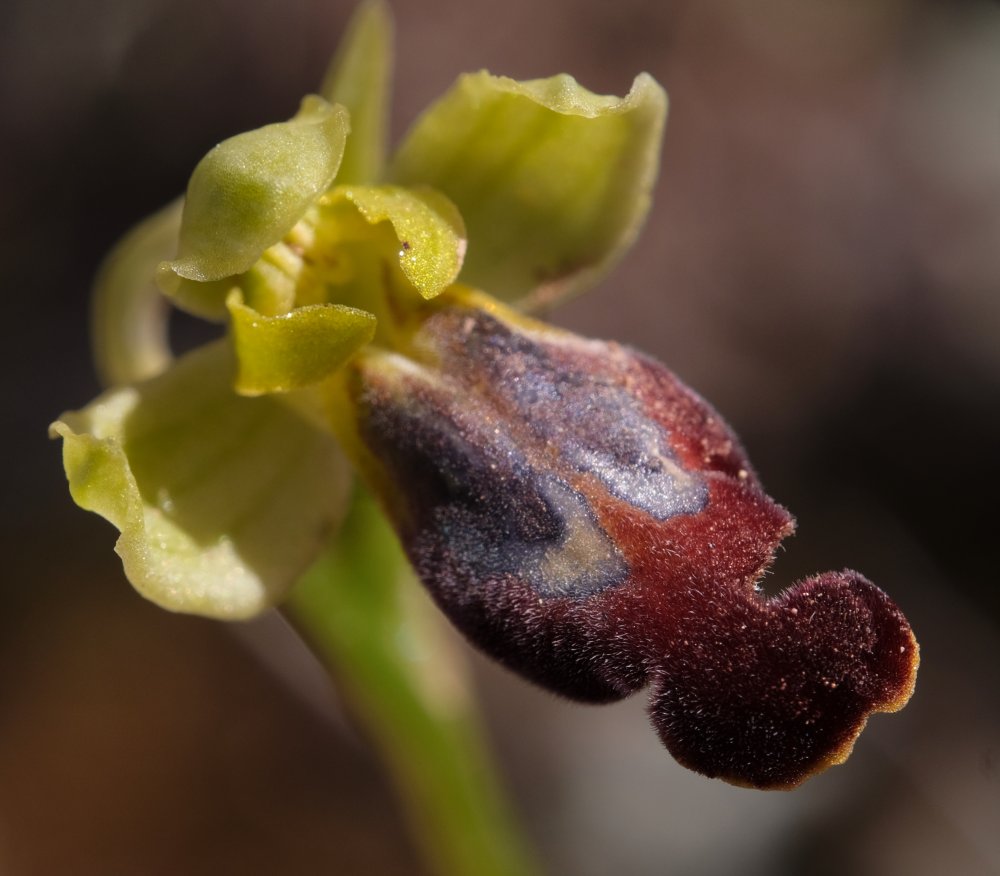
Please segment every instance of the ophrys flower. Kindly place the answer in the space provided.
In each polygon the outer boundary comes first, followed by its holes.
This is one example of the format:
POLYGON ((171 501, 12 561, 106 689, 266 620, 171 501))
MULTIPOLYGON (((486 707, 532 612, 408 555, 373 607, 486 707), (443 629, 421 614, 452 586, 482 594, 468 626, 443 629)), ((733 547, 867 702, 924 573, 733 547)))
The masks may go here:
POLYGON ((664 92, 646 75, 622 99, 593 95, 567 76, 522 83, 481 73, 466 76, 416 123, 393 158, 383 163, 388 45, 386 12, 372 4, 360 15, 319 95, 307 97, 293 119, 232 138, 211 150, 192 175, 182 212, 172 207, 131 236, 110 264, 100 293, 103 372, 124 385, 58 422, 73 498, 116 524, 125 571, 137 589, 166 607, 232 619, 249 616, 280 600, 338 526, 355 469, 381 501, 417 571, 444 611, 473 642, 523 675, 568 697, 605 702, 651 684, 653 722, 667 746, 688 766, 743 784, 786 787, 843 758, 871 712, 899 708, 912 690, 918 649, 904 617, 880 590, 852 571, 816 576, 769 601, 755 587, 793 521, 764 493, 736 438, 716 413, 659 364, 616 344, 584 340, 536 322, 524 312, 594 282, 631 242, 647 209, 666 108, 664 92), (141 293, 152 273, 172 304, 226 325, 225 339, 171 363, 156 298, 141 293), (178 245, 158 266, 160 244, 174 232, 178 245))

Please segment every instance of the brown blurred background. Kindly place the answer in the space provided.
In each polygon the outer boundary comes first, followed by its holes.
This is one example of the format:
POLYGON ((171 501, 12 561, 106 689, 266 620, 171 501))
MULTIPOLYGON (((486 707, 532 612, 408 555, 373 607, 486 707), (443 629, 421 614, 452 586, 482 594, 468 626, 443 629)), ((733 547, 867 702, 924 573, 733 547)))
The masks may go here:
MULTIPOLYGON (((474 657, 492 735, 512 794, 551 874, 567 875, 1000 874, 1000 598, 995 561, 1000 452, 1000 4, 993 2, 710 0, 582 2, 399 0, 394 136, 461 71, 483 67, 523 79, 568 70, 594 90, 623 94, 637 71, 651 71, 673 100, 656 205, 636 249, 600 290, 560 310, 553 319, 580 332, 625 340, 661 358, 716 405, 741 433, 769 491, 798 515, 801 533, 788 543, 769 582, 775 589, 806 573, 852 565, 880 583, 908 613, 924 649, 917 694, 904 713, 874 718, 851 760, 791 794, 761 794, 702 779, 674 765, 645 724, 642 696, 615 707, 589 708, 561 703, 474 657)), ((203 151, 227 135, 290 115, 319 79, 353 5, 345 0, 92 0, 6 0, 0 9, 0 249, 4 418, 0 537, 4 557, 0 627, 0 874, 15 876, 162 874, 405 874, 421 872, 386 781, 366 741, 274 619, 237 629, 162 612, 136 597, 121 576, 111 527, 71 506, 47 421, 96 394, 86 340, 88 286, 100 256, 129 225, 175 196, 203 151)))

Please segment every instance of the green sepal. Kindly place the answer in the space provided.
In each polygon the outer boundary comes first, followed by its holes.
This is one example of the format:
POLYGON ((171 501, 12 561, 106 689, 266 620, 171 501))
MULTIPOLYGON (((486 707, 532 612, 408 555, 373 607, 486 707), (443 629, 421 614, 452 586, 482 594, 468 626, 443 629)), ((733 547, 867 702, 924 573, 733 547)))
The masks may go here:
POLYGON ((109 391, 82 410, 66 414, 50 428, 50 434, 64 438, 63 457, 71 493, 77 504, 106 518, 122 532, 116 544, 127 577, 140 593, 167 609, 225 619, 243 619, 254 615, 280 600, 337 527, 345 510, 351 479, 349 467, 333 440, 274 399, 245 399, 232 392, 233 360, 227 342, 219 341, 180 358, 168 371, 150 381, 109 391))
POLYGON ((343 183, 372 183, 381 176, 385 162, 393 39, 391 14, 386 4, 380 0, 365 0, 354 14, 339 48, 325 75, 320 94, 331 103, 343 105, 350 114, 351 128, 337 180, 343 183))
POLYGON ((204 302, 199 302, 196 288, 182 282, 216 283, 248 270, 266 249, 285 236, 335 179, 344 151, 349 125, 347 110, 330 104, 318 96, 307 96, 295 118, 235 136, 213 148, 196 167, 188 186, 176 259, 161 264, 160 273, 163 290, 198 315, 218 316, 225 301, 217 288, 207 288, 204 302))
POLYGON ((390 167, 390 180, 406 185, 419 182, 440 190, 456 204, 466 224, 470 246, 461 280, 528 309, 548 304, 597 280, 632 242, 648 210, 657 171, 667 103, 663 89, 647 74, 638 76, 626 98, 594 95, 566 75, 524 83, 482 72, 461 76, 454 87, 415 123, 390 167))
POLYGON ((267 316, 244 304, 241 291, 234 289, 227 300, 231 334, 237 360, 235 390, 242 395, 250 396, 289 391, 309 386, 327 377, 339 368, 360 348, 371 341, 375 334, 376 320, 373 314, 355 308, 334 304, 305 305, 280 316, 267 316))
POLYGON ((177 235, 181 221, 182 200, 177 199, 130 230, 104 259, 94 282, 91 316, 91 334, 96 370, 104 385, 124 384, 152 377, 166 369, 172 359, 168 338, 168 304, 154 283, 157 264, 175 252, 177 235))
POLYGON ((424 186, 403 187, 387 185, 383 186, 337 186, 323 200, 333 205, 339 201, 350 202, 368 223, 373 225, 386 221, 390 224, 399 244, 398 259, 404 275, 424 299, 434 298, 454 282, 461 270, 466 251, 466 231, 462 216, 453 203, 439 192, 424 186))

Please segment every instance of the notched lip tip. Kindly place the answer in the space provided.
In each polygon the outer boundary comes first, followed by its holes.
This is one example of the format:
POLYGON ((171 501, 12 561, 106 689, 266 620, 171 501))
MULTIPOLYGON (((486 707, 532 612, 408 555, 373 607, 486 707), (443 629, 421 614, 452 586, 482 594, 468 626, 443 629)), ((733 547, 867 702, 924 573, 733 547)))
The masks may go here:
POLYGON ((921 660, 921 649, 914 633, 907 623, 907 633, 912 654, 910 659, 909 672, 905 682, 900 688, 897 694, 872 710, 871 714, 878 713, 892 713, 900 711, 908 704, 916 689, 916 682, 921 660))
POLYGON ((820 775, 832 767, 844 764, 852 754, 856 743, 866 725, 871 712, 862 718, 856 731, 843 743, 828 753, 815 764, 793 777, 783 781, 767 782, 754 782, 745 778, 719 775, 715 777, 732 786, 755 791, 769 791, 790 792, 799 788, 811 779, 820 775))
POLYGON ((872 717, 878 714, 894 713, 905 707, 915 691, 916 679, 920 661, 919 646, 911 630, 909 634, 913 651, 913 658, 909 675, 905 684, 897 695, 891 699, 875 704, 861 716, 856 727, 844 741, 829 752, 814 765, 806 769, 799 775, 786 781, 770 783, 756 783, 741 777, 714 776, 730 785, 751 790, 778 791, 794 791, 811 779, 820 775, 832 767, 844 764, 851 756, 858 740, 872 717))
MULTIPOLYGON (((888 596, 864 576, 853 570, 846 569, 839 571, 814 574, 796 582, 765 600, 772 605, 780 605, 801 586, 828 576, 862 582, 877 591, 892 607, 899 617, 903 640, 897 639, 904 669, 901 680, 879 699, 873 699, 853 725, 844 735, 841 742, 806 765, 797 773, 776 781, 756 781, 746 775, 726 775, 719 773, 706 773, 696 765, 685 763, 683 759, 676 758, 685 766, 736 787, 752 790, 781 791, 793 791, 830 768, 845 763, 853 752, 856 744, 872 716, 900 711, 907 705, 915 691, 920 659, 920 646, 912 629, 902 613, 888 596)), ((891 662, 891 654, 885 657, 891 662)))

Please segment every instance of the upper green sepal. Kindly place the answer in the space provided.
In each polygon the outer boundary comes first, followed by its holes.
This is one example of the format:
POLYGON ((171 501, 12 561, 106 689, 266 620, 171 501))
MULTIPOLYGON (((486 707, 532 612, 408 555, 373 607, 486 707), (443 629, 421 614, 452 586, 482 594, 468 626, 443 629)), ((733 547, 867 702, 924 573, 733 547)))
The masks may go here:
POLYGON ((376 182, 382 174, 387 147, 388 112, 393 40, 391 15, 384 0, 365 0, 354 14, 339 48, 329 67, 319 93, 331 103, 344 106, 350 114, 351 129, 338 176, 338 182, 351 184, 376 182))
POLYGON ((458 208, 467 226, 470 245, 461 280, 528 309, 547 304, 596 281, 631 244, 649 208, 668 103, 664 91, 648 74, 639 75, 625 98, 595 95, 567 75, 523 83, 482 72, 461 76, 454 87, 418 120, 399 150, 390 169, 390 179, 403 185, 426 184, 444 193, 458 208))
POLYGON ((221 316, 225 295, 217 288, 208 290, 203 307, 199 308, 196 291, 182 281, 215 284, 249 269, 267 248, 280 240, 302 217, 306 211, 335 180, 342 158, 349 129, 348 111, 315 95, 304 98, 299 112, 290 121, 269 125, 228 139, 211 150, 196 167, 188 186, 176 258, 161 265, 160 274, 163 290, 200 315, 221 316))
POLYGON ((49 431, 64 440, 63 457, 71 493, 77 504, 106 518, 122 532, 116 546, 129 580, 140 593, 167 609, 225 619, 248 618, 279 601, 317 554, 345 511, 351 480, 349 467, 333 440, 276 400, 242 398, 232 392, 233 360, 227 342, 216 342, 181 358, 162 375, 144 383, 111 390, 80 411, 65 414, 49 431))

